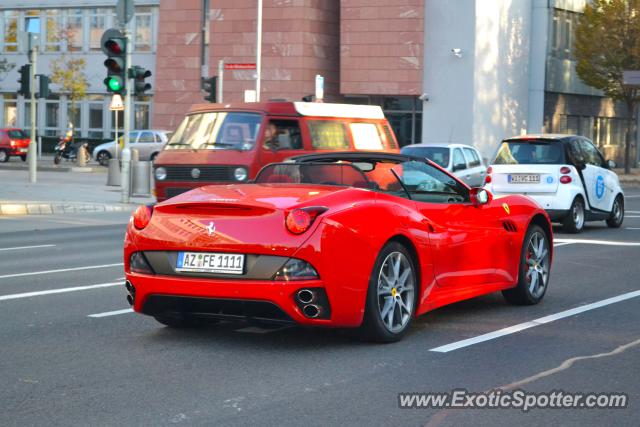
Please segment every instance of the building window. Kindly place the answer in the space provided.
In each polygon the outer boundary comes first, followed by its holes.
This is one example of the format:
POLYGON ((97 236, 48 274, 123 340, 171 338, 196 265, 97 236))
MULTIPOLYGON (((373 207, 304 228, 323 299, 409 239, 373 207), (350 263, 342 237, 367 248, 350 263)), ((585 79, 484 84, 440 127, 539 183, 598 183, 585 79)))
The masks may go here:
POLYGON ((562 59, 574 59, 573 53, 574 35, 574 30, 577 26, 580 14, 566 10, 554 9, 551 36, 551 53, 554 57, 562 59))
POLYGON ((135 32, 134 47, 136 51, 151 51, 152 45, 152 15, 150 7, 140 7, 136 9, 134 21, 135 25, 135 32))
POLYGON ((89 46, 90 50, 101 50, 101 45, 100 43, 102 35, 106 28, 106 19, 108 14, 110 13, 108 9, 90 9, 89 14, 89 46))
POLYGON ((46 10, 45 19, 45 29, 46 33, 45 40, 45 51, 50 52, 56 52, 61 50, 62 41, 64 38, 64 28, 61 10, 46 10))
POLYGON ((3 105, 4 105, 2 114, 3 122, 3 127, 13 127, 17 126, 17 101, 14 94, 4 94, 3 98, 4 100, 3 105))
POLYGON ((47 136, 55 136, 60 134, 60 105, 58 97, 52 95, 45 103, 45 127, 44 134, 47 136))
POLYGON ((97 95, 89 98, 93 101, 89 102, 88 106, 89 116, 89 129, 88 138, 103 138, 103 125, 104 103, 101 96, 97 95))
POLYGON ((74 103, 68 102, 67 112, 67 116, 68 122, 73 124, 73 127, 75 131, 76 136, 78 136, 81 129, 82 117, 82 111, 81 104, 77 102, 74 103))
POLYGON ((4 11, 4 52, 18 52, 18 17, 19 15, 17 11, 4 11))
POLYGON ((556 128, 551 130, 554 133, 569 134, 575 134, 583 136, 590 139, 600 148, 607 146, 624 146, 628 120, 623 118, 607 117, 601 117, 570 115, 560 115, 556 128))
POLYGON ((68 11, 67 24, 65 31, 65 37, 67 45, 67 51, 77 52, 78 51, 82 51, 83 45, 83 11, 80 9, 71 9, 68 11))
POLYGON ((134 129, 149 129, 150 125, 149 118, 150 120, 150 102, 145 102, 141 103, 137 101, 134 106, 134 129))

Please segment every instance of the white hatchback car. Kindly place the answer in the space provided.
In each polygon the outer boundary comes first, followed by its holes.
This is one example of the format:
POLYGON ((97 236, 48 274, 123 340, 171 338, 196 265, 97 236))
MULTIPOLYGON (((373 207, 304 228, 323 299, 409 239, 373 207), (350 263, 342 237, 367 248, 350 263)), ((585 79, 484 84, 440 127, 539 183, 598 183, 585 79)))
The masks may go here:
POLYGON ((432 161, 453 174, 471 187, 481 187, 484 182, 487 169, 484 164, 481 155, 475 147, 463 144, 443 143, 439 144, 425 143, 408 145, 401 148, 401 153, 414 156, 426 158, 432 161))
POLYGON ((507 139, 502 142, 490 167, 488 168, 485 187, 496 196, 517 193, 529 196, 535 200, 546 210, 552 221, 562 222, 565 230, 577 234, 583 229, 585 221, 605 220, 609 227, 619 228, 624 220, 624 195, 617 176, 611 169, 615 166, 615 162, 605 160, 593 143, 585 137, 573 135, 544 135, 527 135, 507 139))

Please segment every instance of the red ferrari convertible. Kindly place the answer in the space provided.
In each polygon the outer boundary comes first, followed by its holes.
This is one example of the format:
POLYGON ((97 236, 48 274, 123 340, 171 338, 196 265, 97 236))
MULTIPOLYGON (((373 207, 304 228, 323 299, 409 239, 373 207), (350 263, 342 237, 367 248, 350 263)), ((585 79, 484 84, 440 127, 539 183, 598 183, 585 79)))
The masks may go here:
POLYGON ((304 156, 264 167, 252 183, 204 186, 156 205, 137 208, 127 229, 124 250, 127 296, 135 311, 153 316, 167 326, 182 327, 209 320, 242 318, 256 321, 293 322, 304 325, 356 328, 368 339, 384 342, 400 340, 415 316, 450 303, 500 290, 511 304, 537 304, 547 291, 552 255, 552 229, 545 211, 529 198, 517 194, 494 199, 488 191, 476 187, 472 189, 430 161, 406 155, 374 153, 329 153, 304 156))

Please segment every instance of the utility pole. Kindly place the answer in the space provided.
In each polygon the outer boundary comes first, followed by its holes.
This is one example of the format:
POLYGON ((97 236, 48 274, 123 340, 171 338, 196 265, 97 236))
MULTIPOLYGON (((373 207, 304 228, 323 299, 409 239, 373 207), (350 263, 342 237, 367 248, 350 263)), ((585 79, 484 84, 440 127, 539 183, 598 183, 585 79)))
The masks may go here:
MULTIPOLYGON (((36 126, 36 115, 37 111, 36 96, 36 76, 38 41, 38 33, 29 31, 28 33, 29 51, 29 60, 31 64, 29 80, 30 82, 30 140, 28 152, 29 183, 37 183, 37 149, 36 126)), ((32 24, 28 23, 28 30, 34 30, 31 26, 36 27, 39 32, 39 19, 32 24)))
POLYGON ((224 69, 224 60, 219 60, 218 63, 218 73, 217 92, 218 90, 217 97, 217 102, 222 104, 223 100, 223 91, 224 69))
POLYGON ((257 12, 256 47, 256 83, 255 87, 256 93, 256 102, 260 102, 261 69, 261 58, 262 36, 262 20, 263 2, 262 0, 258 0, 257 12))
POLYGON ((121 203, 129 203, 130 190, 131 166, 130 136, 131 124, 131 96, 132 88, 130 76, 128 71, 131 64, 131 55, 132 47, 131 32, 125 23, 124 29, 126 56, 125 65, 125 86, 124 109, 124 120, 123 127, 124 147, 122 153, 121 198, 121 203))

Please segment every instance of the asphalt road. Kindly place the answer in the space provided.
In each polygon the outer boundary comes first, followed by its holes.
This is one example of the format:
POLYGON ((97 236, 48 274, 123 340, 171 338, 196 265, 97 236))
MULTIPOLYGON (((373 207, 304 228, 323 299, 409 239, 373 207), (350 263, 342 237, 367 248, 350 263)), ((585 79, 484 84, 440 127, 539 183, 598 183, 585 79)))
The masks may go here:
POLYGON ((508 306, 498 293, 438 309, 419 318, 403 341, 389 345, 375 345, 352 340, 346 331, 293 328, 271 330, 251 327, 242 323, 224 323, 194 330, 173 330, 162 326, 150 318, 128 312, 122 283, 121 246, 128 214, 114 213, 37 217, 0 218, 0 425, 303 425, 474 425, 637 425, 640 411, 640 295, 628 293, 640 290, 640 188, 627 189, 627 216, 622 229, 610 230, 602 223, 591 223, 580 236, 555 234, 559 241, 548 294, 541 305, 529 307, 508 306), (455 389, 483 391, 501 387, 538 392, 627 392, 630 401, 625 409, 533 409, 525 413, 517 409, 399 409, 399 392, 450 392, 455 389), (620 295, 626 299, 549 322, 535 322, 525 329, 447 352, 430 350, 620 295), (574 238, 597 241, 575 243, 574 238))

